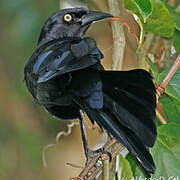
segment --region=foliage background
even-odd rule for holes
[[[28,180],[35,179],[51,180],[66,179],[77,175],[81,169],[76,169],[66,165],[66,163],[72,163],[83,166],[84,158],[80,136],[79,126],[75,126],[71,134],[67,137],[62,137],[59,144],[48,150],[46,154],[47,164],[48,168],[44,169],[42,163],[42,150],[48,144],[54,143],[56,135],[59,131],[67,130],[66,126],[67,122],[60,121],[53,118],[48,114],[42,108],[35,104],[32,98],[29,94],[23,82],[23,69],[26,62],[31,55],[36,46],[37,40],[42,26],[47,17],[60,8],[59,0],[20,0],[16,1],[10,0],[0,0],[0,41],[1,39],[0,48],[0,179],[7,180],[12,178],[15,180],[24,179]],[[180,136],[177,127],[179,127],[180,115],[179,97],[172,99],[165,95],[160,101],[164,110],[162,114],[166,116],[167,120],[177,124],[175,129],[174,125],[168,126],[168,130],[164,127],[159,129],[161,137],[159,140],[166,137],[167,133],[171,137],[170,150],[170,154],[166,153],[170,164],[176,163],[175,166],[170,166],[170,168],[180,169],[180,143],[178,139]],[[105,57],[102,62],[107,69],[111,69],[112,61],[111,55],[112,53],[112,35],[110,23],[106,21],[92,26],[87,34],[95,38]],[[177,54],[172,55],[170,50],[173,42],[178,53],[180,50],[180,34],[177,27],[174,33],[173,31],[170,37],[163,39],[165,45],[163,51],[166,51],[166,61],[160,63],[158,71],[163,72],[158,79],[162,79],[165,69],[170,67]],[[125,27],[126,45],[124,59],[123,69],[132,69],[139,67],[138,58],[136,53],[137,45],[135,39],[130,36]],[[97,127],[94,131],[88,129],[88,135],[91,147],[95,147],[95,145],[103,143],[106,139],[98,129]],[[132,30],[139,36],[140,34],[140,28],[130,13],[120,6],[121,14],[130,25]],[[108,11],[107,2],[103,0],[99,1],[83,1],[83,3],[91,9],[99,9],[103,11]],[[155,154],[164,152],[162,147],[162,152],[159,151],[159,146],[167,147],[167,144],[157,143],[156,147],[151,152]],[[134,174],[139,174],[135,164],[132,168]],[[170,4],[180,10],[179,2],[174,3],[176,4]],[[179,84],[179,76],[177,76],[173,83]],[[171,96],[172,88],[166,93]],[[161,164],[161,169],[164,170],[164,164]],[[176,135],[172,137],[172,132]],[[149,17],[146,13],[145,18]],[[172,156],[176,157],[173,160]],[[162,173],[159,169],[160,175]],[[162,160],[156,159],[162,162]]]

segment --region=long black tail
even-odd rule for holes
[[[154,122],[155,116],[156,101],[155,88],[152,81],[151,77],[147,71],[141,70],[134,70],[130,71],[100,71],[100,76],[103,83],[103,91],[104,105],[102,109],[93,109],[89,107],[88,103],[81,98],[75,96],[74,101],[86,112],[90,119],[94,120],[109,133],[113,135],[118,141],[125,145],[125,146],[137,159],[141,164],[148,174],[155,172],[155,166],[153,160],[149,152],[146,148],[146,146],[151,148],[154,144],[157,135],[156,131],[156,127]]]

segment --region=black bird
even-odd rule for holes
[[[96,41],[89,37],[84,37],[85,32],[93,22],[106,18],[113,17],[111,14],[89,10],[82,8],[73,8],[71,9],[64,9],[55,13],[47,19],[41,31],[37,47],[25,67],[24,72],[24,76],[27,87],[36,102],[44,106],[49,113],[58,118],[67,120],[70,119],[79,118],[80,122],[83,142],[87,159],[92,152],[88,149],[84,128],[82,112],[86,113],[92,122],[96,121],[99,126],[114,137],[128,149],[137,159],[148,174],[155,172],[155,166],[153,160],[147,148],[154,145],[156,138],[156,127],[154,122],[155,118],[156,98],[156,91],[150,74],[144,70],[139,69],[128,71],[105,71],[100,63],[103,56],[96,44]]]

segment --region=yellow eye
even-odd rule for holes
[[[69,22],[72,20],[72,15],[70,14],[65,14],[64,17],[64,21]]]

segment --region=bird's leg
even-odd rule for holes
[[[83,113],[80,109],[80,118],[79,116],[80,122],[80,126],[82,139],[84,148],[84,150],[86,158],[86,164],[85,162],[86,166],[90,160],[96,155],[100,153],[101,152],[97,150],[95,151],[91,150],[88,146],[88,143],[86,134],[86,130],[84,124],[84,120],[83,116],[85,115]]]
[[[89,156],[90,149],[88,148],[88,144],[87,139],[86,132],[84,124],[84,120],[83,116],[85,115],[83,113],[80,109],[80,118],[79,116],[80,124],[81,133],[84,149],[84,150],[86,158],[86,164],[88,162],[90,157]]]
[[[91,159],[98,154],[102,153],[106,153],[109,157],[111,161],[111,157],[112,158],[110,153],[103,148],[102,148],[95,150],[94,151],[89,148],[88,145],[87,139],[86,132],[84,124],[84,120],[83,116],[85,115],[83,113],[80,109],[80,118],[79,116],[80,122],[80,126],[82,139],[84,148],[84,150],[86,158],[86,163],[87,165],[90,160]]]

